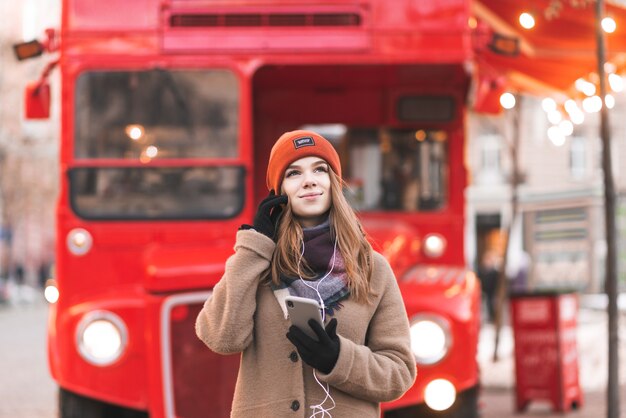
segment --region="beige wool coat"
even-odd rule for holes
[[[323,390],[315,381],[312,368],[301,361],[295,348],[285,335],[290,325],[269,285],[259,285],[259,277],[269,266],[275,245],[271,239],[253,230],[242,230],[237,233],[235,252],[226,262],[225,273],[204,305],[196,321],[196,334],[211,350],[222,354],[243,353],[232,406],[231,417],[261,418],[288,417],[308,418],[312,413],[310,406],[321,402],[325,396]],[[378,418],[380,414],[379,403],[398,398],[412,386],[416,375],[416,364],[410,348],[409,324],[396,279],[387,261],[381,254],[374,254],[371,290],[375,297],[371,304],[358,304],[348,297],[334,314],[338,322],[337,331],[340,341],[340,353],[336,365],[329,374],[316,372],[321,382],[328,382],[336,407],[330,412],[333,418]]]

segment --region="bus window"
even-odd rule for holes
[[[75,135],[74,152],[76,158],[121,158],[125,159],[166,158],[225,158],[238,156],[239,94],[238,81],[234,73],[227,70],[172,70],[157,69],[146,71],[94,71],[81,74],[76,83],[75,102]]]
[[[356,209],[363,211],[435,211],[443,208],[447,202],[447,179],[448,167],[447,144],[447,132],[438,130],[392,129],[348,129],[347,134],[339,141],[338,148],[348,154],[348,176],[344,176],[349,186],[348,197]]]
[[[70,170],[70,197],[73,210],[81,217],[88,219],[220,219],[233,217],[242,210],[244,197],[244,167],[221,167],[141,167],[105,168],[75,168]]]

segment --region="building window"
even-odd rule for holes
[[[480,146],[480,165],[476,180],[476,184],[498,184],[503,182],[504,178],[502,170],[502,143],[503,139],[498,135],[486,135],[481,137]]]
[[[569,158],[570,175],[573,180],[580,180],[585,178],[587,174],[587,143],[585,138],[576,136],[571,138],[570,145],[570,160]]]

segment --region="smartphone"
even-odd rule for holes
[[[317,336],[308,323],[309,319],[313,319],[319,323],[322,327],[324,327],[320,310],[320,306],[318,302],[312,299],[294,296],[287,296],[285,299],[287,310],[291,323],[299,328],[313,339],[318,340]]]

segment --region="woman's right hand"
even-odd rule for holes
[[[269,194],[259,205],[253,221],[253,226],[244,225],[239,229],[250,229],[252,228],[261,233],[276,241],[276,232],[278,221],[279,221],[283,211],[282,205],[287,204],[288,200],[287,196],[283,195],[276,195],[272,189]]]

